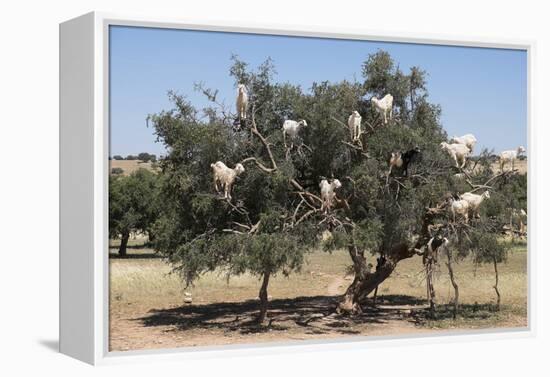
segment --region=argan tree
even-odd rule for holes
[[[275,68],[269,59],[255,70],[234,56],[229,70],[235,85],[242,83],[248,87],[249,103],[247,118],[237,122],[233,107],[220,102],[217,91],[200,82],[195,87],[209,99],[211,105],[204,109],[196,109],[185,97],[170,93],[174,108],[149,116],[158,138],[167,148],[167,157],[160,162],[162,181],[162,215],[155,228],[157,237],[155,246],[190,284],[206,271],[223,270],[230,276],[249,272],[261,278],[259,321],[265,320],[267,307],[267,290],[270,277],[278,273],[287,274],[300,269],[306,252],[322,243],[325,249],[346,248],[355,277],[337,309],[343,313],[359,313],[368,294],[391,275],[400,261],[424,253],[429,239],[436,234],[449,235],[459,227],[465,235],[475,229],[480,219],[467,224],[456,224],[449,219],[447,201],[453,194],[490,188],[508,174],[494,176],[489,168],[468,168],[463,181],[458,182],[452,177],[459,172],[438,144],[447,138],[440,123],[440,107],[429,102],[426,86],[426,73],[416,66],[406,73],[397,67],[388,53],[381,51],[369,56],[362,67],[363,81],[322,82],[313,84],[307,91],[291,83],[274,82]],[[245,165],[245,172],[237,178],[230,201],[215,193],[210,165],[220,160],[232,168],[238,163]],[[410,164],[407,176],[397,169],[387,176],[389,153],[420,147],[422,157]],[[386,126],[371,104],[371,96],[382,96],[390,92],[394,98],[394,117]],[[342,183],[331,210],[324,210],[319,194],[319,181],[338,178]],[[292,149],[284,147],[281,128],[285,119],[306,120],[308,126],[301,129]],[[363,133],[359,140],[352,140],[345,121],[354,109],[363,116]],[[368,262],[369,255],[378,260],[377,269],[371,270]],[[491,236],[498,237],[500,229],[489,228]],[[473,237],[467,246],[470,250],[478,246]],[[320,235],[329,231],[331,236],[322,241]]]

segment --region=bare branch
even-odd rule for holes
[[[258,168],[267,173],[272,173],[277,170],[276,169],[267,167],[256,158],[254,157],[248,157],[241,161],[241,164],[244,164],[250,162],[254,162]]]
[[[310,216],[316,213],[320,212],[320,209],[314,209],[310,210],[303,215],[302,216],[299,220],[294,223],[294,225],[298,225],[301,222],[306,219]]]
[[[258,131],[255,119],[255,114],[256,110],[254,102],[252,106],[251,119],[251,131],[262,143],[265,147],[267,151],[269,157],[271,161],[272,167],[270,172],[274,171],[278,169],[274,156],[271,150],[271,145],[263,135]]]
[[[235,225],[239,226],[247,230],[250,230],[251,228],[250,226],[243,224],[233,221],[232,223]]]
[[[237,234],[242,235],[243,235],[247,234],[233,229],[222,229],[222,232],[229,233]]]
[[[488,184],[502,177],[510,175],[516,172],[511,170],[509,171],[502,172],[500,173],[495,175],[482,184],[473,184],[470,179],[466,179],[466,181],[472,188],[472,192],[479,190],[484,189],[492,190],[494,188]]]

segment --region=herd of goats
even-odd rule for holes
[[[458,215],[467,223],[470,215],[479,218],[479,212],[481,204],[490,197],[489,190],[481,194],[467,192],[449,199],[449,208],[455,222]],[[450,143],[443,142],[439,145],[453,160],[457,168],[463,169],[477,142],[475,135],[467,134],[463,136],[451,138]],[[222,160],[211,164],[216,192],[220,192],[221,186],[225,200],[231,200],[231,190],[236,178],[245,171],[243,164],[237,163],[234,168],[229,168]],[[338,199],[335,192],[343,185],[338,179],[334,178],[330,180],[322,179],[319,184],[322,206],[321,211],[329,212]],[[419,147],[404,152],[392,152],[389,161],[388,177],[391,173],[392,168],[399,168],[406,177],[408,167],[421,153]],[[284,120],[282,131],[285,148],[292,149],[294,141],[302,127],[307,127],[307,121]],[[393,107],[393,97],[390,93],[379,99],[374,97],[370,100],[374,108],[382,117],[385,125],[392,119]],[[238,117],[237,121],[245,120],[247,115],[248,101],[247,89],[244,84],[239,84],[236,104]],[[354,110],[348,119],[348,126],[352,142],[358,142],[363,132],[361,126],[362,116]],[[519,146],[516,150],[508,150],[500,153],[500,167],[503,172],[506,163],[510,163],[513,170],[515,161],[525,150],[523,146]],[[464,173],[458,173],[453,176],[457,179],[464,179]],[[526,213],[523,209],[517,215],[525,217]],[[291,142],[290,148],[286,144],[287,137]]]

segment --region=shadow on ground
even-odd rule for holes
[[[415,297],[403,295],[389,295],[379,297],[375,306],[370,303],[365,304],[363,314],[352,316],[346,316],[335,313],[340,296],[324,296],[302,297],[290,299],[280,299],[271,301],[269,305],[268,324],[263,326],[258,325],[255,320],[258,310],[258,301],[252,300],[241,302],[217,303],[202,305],[189,305],[167,309],[152,309],[145,317],[135,319],[147,327],[166,326],[172,327],[172,331],[184,331],[196,329],[216,329],[229,332],[237,332],[241,334],[246,334],[270,331],[285,331],[298,326],[305,327],[305,334],[360,334],[355,328],[359,325],[378,324],[383,325],[391,321],[406,321],[413,324],[417,321],[412,314],[416,312],[425,310],[426,301]]]
[[[476,303],[474,304],[460,304],[457,313],[457,318],[469,321],[498,320],[499,309],[493,304],[480,304]],[[412,315],[415,321],[418,325],[424,325],[431,326],[440,322],[454,319],[454,305],[450,304],[436,305],[435,318],[431,317],[431,314],[427,308],[413,312]]]
[[[110,259],[158,259],[162,258],[162,256],[158,254],[153,252],[149,253],[143,253],[135,254],[129,253],[125,256],[121,256],[119,255],[117,250],[113,249],[110,249],[109,256]]]

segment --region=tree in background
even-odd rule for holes
[[[381,51],[369,56],[362,68],[364,82],[314,83],[308,93],[292,83],[273,83],[275,71],[272,61],[268,59],[255,70],[235,56],[230,71],[236,85],[244,82],[249,92],[249,113],[243,127],[233,127],[235,116],[217,97],[217,91],[200,84],[196,86],[213,104],[203,110],[207,120],[184,97],[169,93],[175,108],[150,116],[157,137],[170,153],[161,162],[161,216],[155,227],[156,247],[190,284],[204,272],[222,269],[230,276],[249,272],[261,277],[259,321],[266,320],[268,289],[269,278],[277,273],[288,274],[301,268],[305,252],[322,245],[325,250],[348,249],[354,277],[337,309],[343,313],[359,313],[369,293],[391,275],[401,260],[425,253],[427,242],[436,235],[447,236],[466,250],[481,250],[500,236],[498,224],[489,221],[486,214],[468,224],[452,221],[448,213],[448,199],[454,194],[485,189],[502,190],[513,171],[495,176],[487,164],[464,171],[466,180],[458,181],[452,177],[458,172],[439,145],[447,137],[440,123],[440,107],[429,102],[424,71],[415,66],[407,74],[397,67],[388,53]],[[241,162],[246,169],[234,185],[232,202],[221,198],[214,192],[210,164],[220,160],[232,167]],[[387,174],[390,152],[410,150],[415,147],[421,148],[422,158],[410,166],[406,177],[399,173]],[[319,192],[319,182],[324,178],[338,178],[344,184],[337,194],[337,205],[330,211],[323,210]],[[306,120],[309,127],[302,128],[292,150],[285,149],[280,128],[285,119]],[[394,119],[386,126],[372,107],[370,97],[388,94],[394,97]],[[345,121],[354,109],[362,115],[364,132],[359,141],[352,140]],[[467,236],[479,227],[490,241]],[[378,259],[378,266],[373,272],[369,266],[368,258]],[[490,216],[500,216],[503,206],[496,206]],[[327,232],[331,235],[322,241],[320,235]]]
[[[143,161],[143,162],[147,162],[152,161],[150,162],[155,162],[156,160],[157,159],[155,154],[151,154],[144,152],[138,154],[137,159]]]
[[[123,157],[119,155],[116,155],[111,158],[114,160],[124,160],[124,159]]]
[[[110,177],[109,184],[109,234],[112,239],[120,238],[119,256],[125,257],[127,253],[127,247],[130,234],[137,231],[148,232],[157,216],[156,202],[157,192],[157,183],[158,177],[153,173],[145,169],[139,169],[128,176],[116,175]]]

